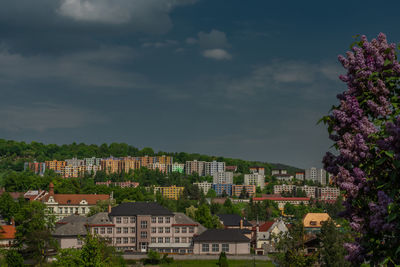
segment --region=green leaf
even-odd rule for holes
[[[394,157],[394,152],[392,151],[384,151],[385,154],[389,157],[393,159]]]
[[[386,66],[392,63],[392,61],[388,59],[386,59],[384,63],[384,66]]]
[[[384,157],[380,158],[376,163],[378,165],[382,165],[386,160],[386,158]]]

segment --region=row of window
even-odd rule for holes
[[[188,227],[175,227],[175,233],[187,233],[187,228],[189,228],[189,233],[194,233],[194,227],[192,226]]]
[[[211,251],[214,252],[229,252],[229,244],[222,244],[220,247],[220,244],[211,244]],[[210,244],[204,243],[206,244],[202,244],[202,252],[210,252]]]
[[[164,220],[164,217],[154,217],[154,216],[151,218],[151,222],[154,223],[158,222],[159,223],[164,223],[164,222],[165,221],[165,223],[166,223],[170,223],[170,219],[172,218],[168,217],[165,217],[165,220]]]
[[[151,239],[151,243],[171,243],[171,238],[169,237],[161,237],[155,238],[157,237],[152,237]],[[174,243],[190,243],[192,242],[192,238],[188,237],[190,238],[183,237],[179,238],[180,237],[175,237],[174,239]]]
[[[93,232],[97,234],[101,233],[99,234],[105,234],[106,232],[106,228],[107,230],[107,234],[112,234],[113,230],[112,227],[106,227],[108,228],[103,227],[99,228],[95,227],[93,231],[95,231]]]
[[[164,227],[166,228],[162,227],[158,227],[158,233],[165,233],[163,232],[168,233],[170,233],[170,227]],[[156,227],[152,227],[152,229],[151,227],[152,233],[156,233],[157,232],[157,228]]]
[[[128,234],[129,232],[132,233],[136,233],[136,228],[134,227],[116,227],[116,233],[118,234],[125,233],[123,234]]]
[[[125,224],[132,223],[136,223],[136,217],[116,217],[116,222],[117,224],[121,224],[123,220],[124,225]]]
[[[68,214],[79,213],[79,209],[78,207],[72,208],[74,207],[59,207],[58,209],[58,213],[63,214],[63,213]],[[86,213],[86,208],[84,207],[81,208],[81,213],[84,214]],[[50,213],[54,213],[55,209],[56,208],[50,207],[49,210]]]
[[[116,239],[116,244],[127,244],[131,243],[135,244],[136,243],[136,239],[134,237],[128,238],[129,237],[125,237],[121,238],[119,237],[117,238]]]

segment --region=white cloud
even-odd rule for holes
[[[222,49],[210,49],[203,51],[203,56],[207,58],[211,58],[217,60],[230,60],[232,57],[226,50]]]
[[[174,40],[167,40],[163,42],[147,42],[142,44],[142,47],[147,48],[160,48],[169,46],[173,46],[178,44],[178,41]]]
[[[72,106],[37,103],[30,107],[22,106],[2,106],[0,109],[1,116],[0,117],[0,128],[9,131],[15,131],[32,130],[41,132],[48,129],[67,128],[75,128],[94,123],[102,123],[107,120],[104,116],[100,117],[94,112],[80,108],[77,108]]]
[[[61,0],[61,4],[57,11],[60,15],[73,19],[77,21],[96,22],[111,24],[123,24],[130,23],[132,30],[136,30],[144,32],[164,33],[172,27],[172,23],[169,14],[175,7],[183,5],[195,3],[198,0]]]

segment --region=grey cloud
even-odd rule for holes
[[[227,38],[225,33],[221,31],[213,29],[209,33],[203,32],[199,32],[198,35],[198,42],[201,47],[210,49],[213,48],[220,48],[229,47],[230,45],[228,42]]]
[[[0,118],[0,129],[8,131],[17,131],[32,130],[41,132],[49,129],[66,128],[77,128],[88,124],[105,123],[107,120],[105,116],[98,116],[95,112],[81,108],[65,105],[59,105],[42,103],[38,103],[32,106],[1,106],[0,111],[2,115]]]
[[[232,59],[232,57],[226,50],[222,49],[208,49],[202,52],[203,56],[207,58],[211,58],[217,60],[228,60]]]
[[[145,77],[137,73],[134,73],[128,70],[118,68],[119,65],[134,60],[135,54],[134,50],[128,47],[103,47],[99,49],[67,54],[56,57],[43,56],[39,55],[35,56],[26,56],[11,52],[4,48],[0,50],[0,84],[7,85],[29,83],[33,81],[53,81],[57,83],[69,84],[69,86],[83,88],[89,90],[94,87],[127,88],[145,87],[147,81]]]

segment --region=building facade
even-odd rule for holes
[[[255,174],[245,174],[244,177],[244,184],[247,185],[255,185],[256,187],[260,187],[262,190],[265,186],[265,176],[257,173],[253,173]]]
[[[213,183],[216,184],[233,184],[233,172],[227,172],[224,171],[220,172],[215,172],[213,175]]]
[[[219,197],[220,196],[224,194],[224,191],[227,196],[231,196],[232,194],[232,184],[214,184],[213,183],[212,188],[216,193]]]
[[[232,195],[235,196],[239,197],[244,189],[249,197],[253,197],[255,195],[256,191],[256,186],[254,185],[233,185],[232,188]]]
[[[208,176],[213,176],[215,173],[220,172],[225,172],[225,162],[221,162],[214,161],[210,162],[205,162],[205,175]]]
[[[165,187],[154,187],[154,192],[160,192],[162,196],[166,198],[173,199],[177,200],[183,192],[184,188],[185,187],[178,187],[174,185],[173,186]]]
[[[205,174],[205,161],[199,161],[196,160],[192,161],[186,161],[185,166],[185,170],[186,174],[190,175],[196,173],[200,176],[204,176]]]
[[[202,190],[204,194],[207,194],[210,188],[211,190],[212,186],[212,183],[211,183],[204,181],[202,182],[193,183],[193,185],[197,186],[201,190]]]

